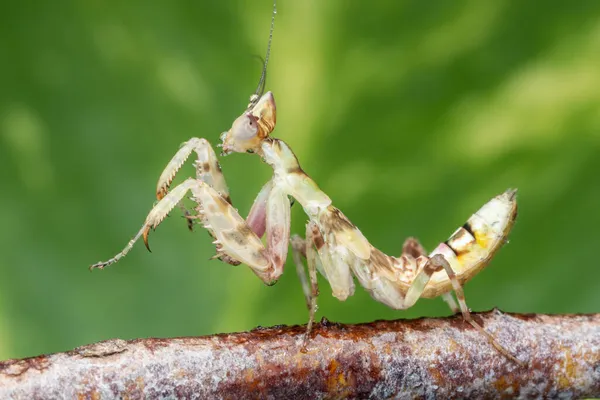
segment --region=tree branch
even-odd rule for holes
[[[0,362],[0,398],[23,399],[70,398],[220,398],[305,399],[328,398],[423,398],[555,397],[561,396],[578,398],[600,396],[600,315],[518,315],[493,311],[474,315],[498,341],[529,366],[521,367],[504,357],[487,342],[485,337],[463,322],[460,316],[435,319],[384,321],[358,325],[340,325],[323,321],[317,324],[306,353],[301,352],[304,326],[259,328],[249,332],[201,337],[166,339],[109,340],[62,353],[25,359]]]

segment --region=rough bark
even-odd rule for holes
[[[528,365],[522,368],[499,353],[476,331],[459,317],[375,322],[361,325],[341,325],[323,321],[317,325],[306,352],[301,352],[304,327],[259,328],[249,332],[199,337],[164,339],[110,340],[51,355],[0,362],[0,398],[23,399],[75,398],[84,399],[140,398],[305,399],[330,398],[487,398],[493,397],[554,398],[600,397],[600,315],[518,315],[492,311],[474,315],[508,350]]]

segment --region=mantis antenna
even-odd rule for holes
[[[267,49],[265,58],[263,64],[263,68],[259,82],[257,87],[254,93],[250,98],[250,103],[248,106],[248,108],[254,107],[259,99],[264,93],[265,86],[266,80],[266,75],[270,52],[274,28],[275,19],[275,15],[277,14],[276,4],[276,0],[273,0],[273,9],[269,36]]]

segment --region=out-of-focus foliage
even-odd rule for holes
[[[279,104],[277,134],[294,148],[304,168],[379,249],[397,255],[405,238],[414,234],[430,249],[443,240],[486,200],[510,187],[519,187],[520,215],[509,243],[483,272],[466,286],[467,303],[476,311],[497,307],[511,312],[600,312],[600,263],[597,256],[600,237],[600,1],[571,2],[437,1],[387,1],[373,2],[280,0],[267,84]],[[156,179],[181,142],[197,135],[217,144],[219,135],[243,109],[259,78],[260,66],[253,56],[265,54],[270,15],[269,0],[153,2],[138,1],[6,2],[0,7],[0,235],[0,359],[58,351],[109,338],[168,337],[252,329],[257,325],[305,323],[308,314],[292,263],[278,284],[267,288],[244,266],[235,267],[207,260],[213,253],[208,235],[200,229],[191,234],[176,211],[151,237],[152,255],[140,243],[124,260],[104,271],[88,272],[88,265],[116,254],[139,228],[153,203]],[[320,314],[343,323],[450,313],[442,300],[421,300],[409,311],[395,311],[373,301],[361,288],[344,304],[331,297],[326,281],[321,281]],[[244,216],[271,171],[253,155],[233,155],[221,161],[236,205]],[[293,232],[304,232],[305,216],[296,205],[293,212]],[[193,173],[189,164],[180,179]]]

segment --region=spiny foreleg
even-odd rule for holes
[[[168,190],[176,174],[187,160],[192,152],[197,153],[197,158],[194,163],[196,171],[196,178],[205,182],[212,187],[231,204],[231,201],[228,188],[220,167],[216,154],[208,141],[202,138],[193,137],[181,145],[179,149],[169,162],[161,174],[157,184],[156,195],[158,200],[162,199],[168,192]],[[193,230],[193,226],[197,216],[186,209],[181,201],[177,206],[181,209],[190,230]],[[222,260],[231,264],[238,264],[233,260],[222,258]]]
[[[196,171],[196,178],[206,183],[213,188],[225,199],[230,203],[229,191],[217,159],[217,157],[211,145],[206,139],[194,137],[183,143],[164,169],[160,176],[157,184],[156,195],[158,200],[162,199],[168,192],[170,186],[176,174],[187,160],[192,152],[197,153],[197,159],[194,164]]]
[[[234,208],[213,188],[200,180],[189,178],[167,194],[156,204],[147,217],[141,229],[122,251],[110,260],[92,265],[91,268],[103,268],[116,262],[127,254],[137,240],[142,237],[146,243],[150,229],[155,229],[190,190],[194,200],[198,203],[204,227],[209,230],[216,239],[215,244],[222,253],[248,265],[265,283],[272,284],[281,274],[285,258],[289,236],[283,232],[290,230],[285,221],[286,206],[289,214],[289,199],[277,192],[272,191],[268,199],[265,217],[267,221],[267,249],[265,246]],[[276,226],[272,218],[284,218],[280,226]],[[280,240],[285,240],[285,247],[281,244]]]
[[[156,195],[159,202],[168,192],[168,190],[176,174],[193,151],[197,154],[197,159],[194,164],[196,169],[196,178],[214,188],[215,191],[229,203],[231,203],[227,186],[215,153],[209,142],[205,139],[197,138],[194,137],[181,145],[179,149],[167,165],[160,176],[157,186]],[[150,250],[147,239],[148,232],[145,224],[144,226],[118,255],[105,262],[95,264],[90,268],[103,268],[116,262],[130,251],[133,245],[139,238],[143,236],[146,247]],[[187,210],[183,205],[181,199],[176,205],[181,208],[187,221],[190,231],[193,227],[194,221],[198,219],[198,215],[194,215]],[[240,263],[229,257],[224,256],[220,256],[221,260],[236,265]]]
[[[148,240],[148,236],[150,229],[155,229],[168,215],[173,208],[179,204],[185,194],[190,190],[191,184],[194,179],[189,179],[178,186],[167,195],[162,197],[160,201],[157,202],[148,215],[143,225],[136,235],[130,240],[123,250],[109,260],[91,265],[90,270],[98,268],[102,269],[115,263],[128,254],[128,253],[141,236],[147,248],[149,249]]]

